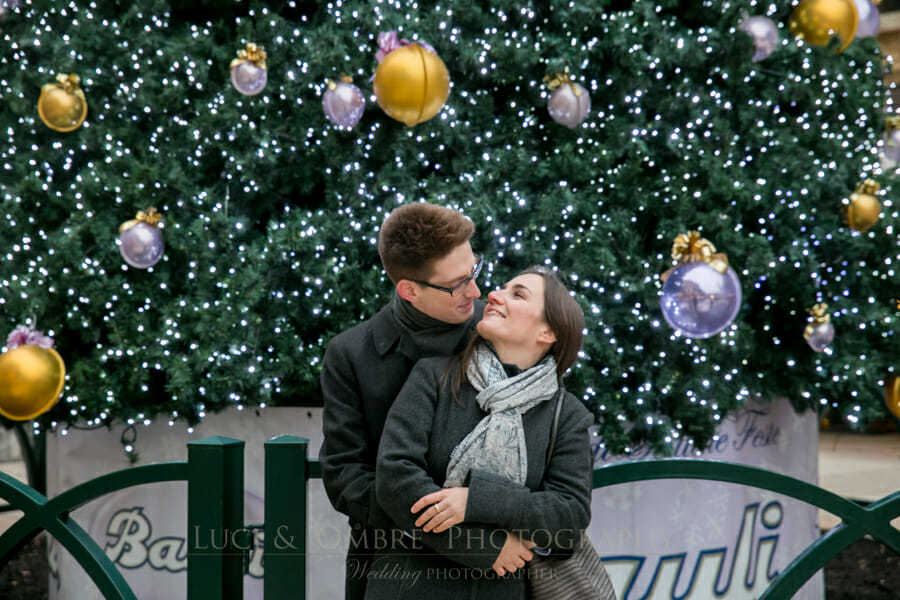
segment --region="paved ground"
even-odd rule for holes
[[[900,489],[900,433],[876,434],[862,434],[839,432],[821,432],[819,447],[819,474],[821,487],[845,497],[867,501],[874,501]],[[24,465],[20,462],[0,462],[0,472],[7,473],[23,481],[27,480]],[[0,513],[0,534],[5,530],[22,514],[18,512]],[[819,525],[824,529],[830,529],[839,521],[828,513],[820,512]],[[892,523],[900,530],[900,518]]]
[[[819,486],[845,497],[867,501],[875,501],[900,489],[900,433],[878,434],[863,434],[832,432],[821,432],[819,446]],[[820,510],[819,524],[824,529],[829,529],[839,522],[835,517]],[[900,518],[891,523],[900,530]]]

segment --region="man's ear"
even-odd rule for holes
[[[402,278],[396,285],[396,293],[403,299],[412,302],[418,297],[418,288],[410,281]]]
[[[556,337],[553,331],[547,326],[543,326],[537,337],[537,341],[541,343],[546,343],[551,345],[557,341]]]

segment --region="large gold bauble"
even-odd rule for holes
[[[789,23],[790,30],[793,34],[811,44],[819,46],[826,46],[835,34],[840,38],[842,44],[838,51],[841,52],[847,48],[854,38],[857,29],[859,17],[854,0],[802,0],[793,11]]]
[[[448,98],[450,80],[447,68],[439,57],[425,50],[417,44],[411,44],[394,50],[387,55],[376,69],[373,88],[379,106],[391,117],[411,127],[428,120],[437,114]]]
[[[87,102],[83,91],[77,87],[77,76],[75,76],[75,83],[64,84],[61,80],[43,85],[37,106],[39,115],[44,124],[56,131],[67,132],[77,129],[84,121],[87,115]]]
[[[54,349],[47,349],[34,345],[21,345],[0,355],[0,414],[12,420],[23,421],[37,417],[52,408],[58,399],[64,385],[65,365],[60,355]]]
[[[900,377],[892,376],[888,378],[885,387],[885,404],[890,411],[895,417],[900,418]]]
[[[858,191],[850,196],[850,204],[846,207],[845,218],[848,226],[855,230],[862,232],[866,231],[878,222],[881,212],[881,204],[872,192]]]

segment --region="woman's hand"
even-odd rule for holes
[[[453,487],[443,489],[424,496],[414,503],[411,509],[412,514],[423,511],[416,520],[415,525],[422,528],[426,532],[440,533],[464,521],[468,494],[468,489],[464,487]]]
[[[532,542],[523,540],[511,532],[507,532],[507,539],[492,567],[495,572],[501,577],[508,573],[514,573],[517,569],[525,566],[526,562],[532,560],[534,554],[529,550],[536,545]]]

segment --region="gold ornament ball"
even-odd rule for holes
[[[37,417],[52,408],[58,399],[64,385],[65,365],[60,355],[54,349],[47,349],[34,345],[23,345],[8,351],[0,356],[0,414],[12,420],[23,421]]]
[[[864,232],[877,223],[880,217],[881,209],[881,205],[876,197],[871,194],[858,192],[851,195],[850,203],[847,207],[845,216],[848,226],[857,231]]]
[[[885,404],[890,411],[895,417],[900,418],[900,377],[892,376],[888,378],[885,387]]]
[[[411,127],[430,119],[438,113],[448,98],[450,80],[447,68],[439,57],[425,50],[417,44],[411,44],[390,52],[377,67],[373,85],[374,92],[379,106],[392,118],[402,122]]]
[[[858,24],[859,17],[854,0],[802,0],[793,11],[789,23],[790,31],[811,45],[826,46],[835,34],[840,38],[842,44],[838,51],[841,52],[847,48],[854,38]]]
[[[54,82],[43,85],[38,102],[38,112],[41,119],[48,127],[56,131],[63,132],[73,131],[82,125],[87,115],[87,102],[83,91],[78,87],[68,90],[60,83]]]

